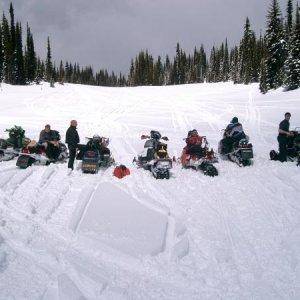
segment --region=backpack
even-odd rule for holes
[[[121,179],[126,176],[129,175],[130,175],[130,170],[124,165],[121,165],[117,166],[114,170],[113,175],[118,178]]]

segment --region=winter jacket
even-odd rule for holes
[[[39,139],[39,143],[42,144],[49,141],[58,141],[60,140],[60,136],[59,132],[55,130],[51,130],[48,132],[47,132],[44,130],[43,129],[40,133]]]
[[[76,127],[72,126],[70,126],[67,131],[66,134],[66,143],[67,143],[69,148],[77,148],[78,144],[79,144],[80,140]]]
[[[200,144],[201,146],[202,142],[202,137],[198,135],[193,135],[189,137],[186,140],[186,142],[188,146],[194,145],[198,145]]]
[[[227,127],[225,131],[225,132],[228,138],[229,137],[233,137],[238,134],[242,134],[244,133],[243,129],[242,124],[238,123],[230,123]]]

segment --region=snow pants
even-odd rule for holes
[[[278,139],[279,147],[279,159],[282,163],[283,162],[287,161],[287,145],[288,141],[287,137],[283,136],[278,136],[277,141]]]
[[[69,155],[68,168],[72,169],[73,171],[74,167],[74,161],[76,156],[76,152],[77,148],[75,147],[69,147]]]

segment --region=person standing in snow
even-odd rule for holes
[[[80,139],[77,130],[77,122],[76,120],[72,120],[70,123],[70,127],[68,129],[66,133],[66,142],[68,146],[69,152],[69,157],[68,168],[73,170],[74,166],[74,162],[76,155],[77,150]]]
[[[277,139],[279,144],[279,159],[282,163],[283,162],[287,161],[287,148],[288,138],[294,135],[293,134],[293,133],[289,131],[290,124],[289,121],[291,117],[291,113],[287,112],[286,114],[285,112],[285,117],[283,121],[280,122],[278,131],[278,135]]]

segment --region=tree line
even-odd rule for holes
[[[300,11],[298,3],[294,6],[293,0],[287,0],[286,13],[283,17],[277,0],[271,0],[267,16],[267,26],[265,34],[257,36],[251,27],[249,17],[245,21],[243,35],[239,44],[230,49],[226,38],[221,45],[212,48],[208,56],[203,45],[194,48],[193,54],[187,54],[177,42],[175,55],[172,59],[167,55],[163,58],[159,55],[156,59],[146,50],[141,51],[131,62],[128,75],[111,73],[106,70],[101,70],[94,72],[92,66],[81,67],[78,63],[60,61],[57,67],[53,61],[49,36],[47,40],[47,53],[45,61],[38,57],[35,51],[33,36],[30,27],[26,24],[26,37],[23,44],[22,27],[20,22],[15,22],[13,4],[9,6],[9,21],[4,14],[0,23],[0,81],[12,84],[21,85],[46,81],[50,82],[71,83],[105,86],[171,85],[208,82],[225,82],[230,80],[238,84],[247,84],[258,82],[262,93],[281,87],[290,90],[300,87]]]

